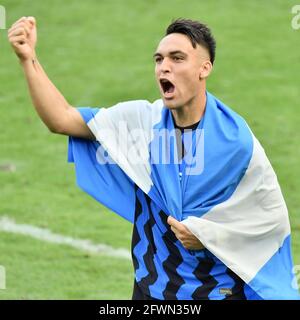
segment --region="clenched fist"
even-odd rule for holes
[[[8,31],[8,38],[11,45],[17,55],[21,61],[25,61],[29,59],[33,59],[35,56],[35,47],[37,40],[36,22],[34,17],[23,17],[15,22],[12,26]]]

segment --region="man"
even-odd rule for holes
[[[206,91],[206,80],[212,71],[215,55],[215,41],[209,29],[200,22],[184,19],[177,20],[170,24],[154,55],[155,63],[155,74],[162,99],[151,103],[143,100],[120,103],[108,109],[86,108],[73,108],[65,99],[48,78],[36,56],[36,23],[33,17],[23,17],[12,26],[8,33],[9,40],[23,67],[33,103],[39,115],[51,132],[70,136],[69,149],[69,161],[74,162],[79,186],[109,208],[133,223],[132,252],[135,275],[133,299],[291,299],[298,298],[297,290],[293,287],[292,261],[290,253],[290,230],[286,207],[274,172],[261,147],[242,118]]]

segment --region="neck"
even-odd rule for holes
[[[195,99],[188,104],[185,105],[179,108],[171,110],[172,114],[177,125],[178,126],[182,127],[189,126],[196,123],[200,121],[202,117],[205,110],[206,100],[206,94],[204,89],[199,96],[195,97]]]

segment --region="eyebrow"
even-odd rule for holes
[[[187,55],[186,53],[180,50],[174,50],[176,51],[172,51],[167,54],[172,56],[173,55],[180,54],[186,57]],[[156,58],[154,57],[159,57],[163,56],[161,53],[157,52],[155,53],[154,53],[153,57]]]

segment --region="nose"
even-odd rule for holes
[[[171,70],[171,65],[169,60],[166,56],[161,63],[160,66],[160,71],[163,73],[169,73]]]

